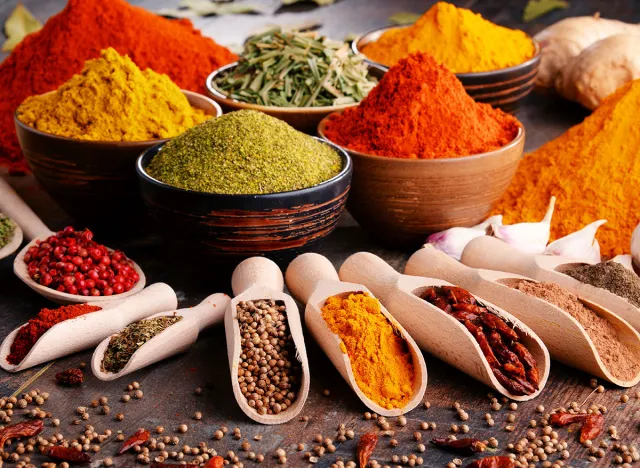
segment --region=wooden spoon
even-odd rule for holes
[[[342,266],[339,273],[341,279],[366,284],[390,310],[394,317],[412,333],[421,348],[489,386],[511,399],[519,401],[526,401],[538,396],[546,383],[549,374],[550,360],[547,348],[534,332],[510,314],[481,298],[476,296],[486,307],[508,323],[519,332],[522,342],[536,359],[540,376],[539,390],[529,395],[516,395],[511,393],[497,380],[478,343],[465,326],[453,317],[417,296],[429,286],[446,286],[452,284],[438,279],[403,275],[397,272],[382,259],[370,253],[360,252],[349,257]]]
[[[308,360],[299,312],[295,301],[288,295],[283,292],[284,284],[282,273],[280,269],[274,262],[263,257],[252,257],[241,262],[235,269],[232,276],[232,287],[234,296],[227,308],[225,315],[225,324],[228,354],[232,387],[237,403],[245,414],[253,420],[263,424],[280,424],[289,421],[297,416],[301,411],[307,399],[310,385],[310,374]],[[240,302],[253,301],[263,299],[283,302],[286,308],[286,316],[290,332],[297,352],[296,357],[301,363],[302,371],[301,384],[295,401],[287,408],[278,414],[268,415],[262,415],[249,405],[246,398],[242,393],[238,381],[238,367],[240,362],[241,344],[240,328],[238,322],[236,308]]]
[[[29,276],[26,263],[24,261],[24,256],[31,246],[35,245],[38,239],[43,240],[55,233],[47,227],[4,179],[0,178],[0,211],[15,221],[21,228],[26,238],[31,240],[17,255],[14,261],[14,273],[28,286],[42,296],[58,304],[63,304],[85,303],[88,299],[93,303],[102,303],[124,298],[140,292],[145,286],[146,278],[141,268],[132,260],[133,267],[139,276],[139,280],[131,290],[117,295],[89,297],[61,292],[38,283]]]
[[[180,321],[170,326],[144,344],[133,353],[125,366],[120,371],[115,373],[104,371],[101,367],[105,352],[113,336],[117,335],[121,330],[106,338],[97,346],[92,358],[92,371],[97,378],[104,381],[111,381],[174,355],[188,350],[196,341],[200,332],[207,327],[223,322],[225,311],[231,299],[226,294],[218,293],[209,296],[198,305],[194,307],[157,313],[146,318],[177,315],[184,317]]]
[[[482,269],[476,269],[466,266],[431,246],[427,245],[411,256],[405,267],[405,273],[417,276],[438,277],[460,286],[488,300],[508,311],[529,326],[542,340],[547,347],[552,358],[569,366],[574,367],[623,387],[635,386],[640,380],[640,374],[631,380],[625,381],[615,378],[604,364],[590,337],[580,323],[564,310],[550,303],[512,288],[508,286],[520,280],[536,281],[516,274]],[[584,305],[606,319],[614,325],[623,343],[640,359],[640,335],[626,322],[606,309],[594,303],[581,299]]]
[[[533,255],[524,253],[496,238],[488,236],[482,236],[471,241],[464,250],[461,259],[462,263],[472,267],[516,273],[539,281],[555,283],[583,299],[595,303],[619,316],[637,330],[640,330],[640,308],[636,307],[627,300],[607,290],[583,283],[563,273],[569,269],[584,265],[566,257],[545,255]]]
[[[24,324],[12,331],[4,340],[0,346],[0,367],[9,372],[16,372],[95,346],[106,337],[119,330],[130,323],[160,311],[174,309],[177,305],[177,296],[171,287],[164,283],[156,283],[136,294],[119,300],[108,302],[89,302],[89,304],[98,306],[104,309],[61,322],[53,326],[42,335],[22,361],[17,365],[13,365],[7,362],[7,357],[10,353],[10,349],[19,330]]]
[[[424,358],[417,345],[410,335],[381,303],[380,311],[405,340],[411,353],[416,375],[413,398],[403,407],[390,410],[379,405],[364,394],[360,389],[354,377],[349,356],[342,350],[340,337],[330,330],[322,316],[322,308],[329,297],[338,295],[345,296],[355,292],[366,292],[374,296],[364,285],[341,282],[335,269],[328,259],[316,253],[306,253],[293,260],[286,271],[286,283],[292,294],[301,302],[306,304],[305,323],[320,346],[349,385],[364,404],[375,413],[390,417],[407,413],[421,403],[427,384],[427,371]]]

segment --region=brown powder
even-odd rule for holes
[[[613,324],[586,306],[573,294],[552,283],[539,283],[523,280],[510,286],[528,295],[533,296],[555,305],[568,313],[581,324],[593,342],[604,364],[614,377],[621,380],[632,380],[640,371],[640,363],[637,355],[625,345],[620,342],[617,331]]]

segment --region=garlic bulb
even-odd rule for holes
[[[511,225],[492,225],[489,233],[524,252],[534,254],[540,254],[544,252],[550,237],[550,225],[555,205],[556,197],[551,197],[548,209],[542,221],[534,223],[530,222]]]
[[[600,248],[598,242],[595,238],[598,228],[607,222],[606,220],[598,220],[586,226],[581,229],[551,243],[546,248],[544,253],[548,255],[554,255],[563,256],[589,263],[598,263],[601,261]]]
[[[487,229],[492,225],[502,225],[502,215],[494,215],[478,225],[469,228],[463,227],[455,227],[430,235],[427,239],[427,244],[431,245],[437,249],[446,253],[455,259],[460,260],[462,252],[468,243],[473,239],[487,234]]]

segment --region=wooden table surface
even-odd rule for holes
[[[76,408],[104,395],[110,399],[111,413],[107,417],[92,409],[88,422],[99,431],[109,428],[130,434],[140,427],[165,426],[165,434],[180,436],[181,442],[194,446],[203,441],[223,455],[229,450],[240,452],[240,442],[227,435],[222,441],[214,441],[211,434],[221,426],[239,427],[255,452],[265,454],[265,466],[276,465],[272,453],[280,446],[288,452],[288,466],[307,466],[295,446],[302,441],[310,450],[316,433],[335,439],[340,422],[360,435],[374,427],[373,422],[363,420],[363,406],[307,333],[312,378],[310,395],[302,414],[311,417],[307,422],[295,421],[279,426],[263,426],[249,420],[236,405],[231,388],[222,325],[203,333],[192,350],[109,384],[96,380],[89,371],[81,389],[57,388],[53,377],[58,371],[90,361],[92,349],[15,375],[0,371],[0,396],[37,388],[52,394],[44,408],[62,421],[59,431],[71,439],[80,435],[85,425],[71,425]],[[496,426],[489,428],[483,414],[490,412],[489,389],[433,357],[426,355],[429,378],[426,399],[432,403],[429,410],[420,407],[409,413],[407,427],[399,427],[392,421],[400,447],[391,450],[388,438],[381,438],[373,458],[391,466],[391,454],[414,454],[417,443],[411,438],[420,421],[435,421],[439,428],[423,434],[425,439],[450,434],[450,424],[461,424],[450,405],[457,400],[469,414],[470,435],[482,439],[494,436],[499,440],[498,454],[505,454],[506,445],[523,436],[538,404],[550,409],[574,402],[606,405],[606,425],[616,425],[622,443],[631,444],[639,441],[640,400],[634,397],[639,388],[623,390],[605,384],[606,392],[591,394],[590,376],[554,362],[547,386],[538,399],[518,406],[515,432],[505,432],[507,409],[495,413]],[[267,24],[295,25],[313,20],[322,23],[321,31],[337,38],[387,24],[386,19],[397,11],[424,11],[433,2],[405,0],[344,0],[323,9],[307,4],[277,9],[277,1],[257,1],[276,14],[270,15],[244,15],[196,20],[196,24],[222,44],[240,44],[247,34]],[[176,257],[167,258],[170,248],[151,235],[117,241],[120,246],[145,269],[149,283],[165,281],[178,292],[181,306],[192,306],[213,292],[230,292],[230,275],[215,264],[184,266]],[[480,12],[493,21],[534,32],[565,16],[596,13],[635,22],[640,21],[640,6],[633,0],[573,1],[570,10],[554,12],[532,24],[523,24],[521,18],[524,1],[489,0],[477,1],[454,2]],[[534,149],[582,120],[587,113],[576,105],[533,94],[518,114],[527,129],[527,150]],[[0,334],[1,338],[49,304],[37,297],[12,274],[12,256],[0,262]],[[411,252],[388,250],[375,245],[347,214],[336,231],[317,250],[338,266],[352,253],[364,250],[379,255],[400,270]],[[8,179],[51,228],[62,228],[70,221],[29,176]],[[576,433],[560,429],[561,437],[570,443],[570,466],[597,465],[588,463],[586,449],[576,442]],[[62,8],[65,0],[22,0],[41,21]],[[328,467],[339,458],[354,460],[356,440],[338,444],[336,453],[323,456],[316,466]],[[424,466],[443,466],[457,456],[427,446]],[[135,380],[141,384],[145,398],[124,403],[119,401],[128,383]],[[133,2],[150,9],[174,6],[178,0],[141,0]],[[96,462],[115,453],[118,443],[111,438],[93,458]],[[4,0],[0,5],[0,24],[17,2]],[[116,458],[116,466],[133,466],[133,456]],[[610,450],[599,466],[609,466],[614,455]],[[189,426],[187,434],[177,434],[176,427],[183,423]],[[125,414],[124,422],[116,422],[113,417],[118,411]],[[625,405],[618,401],[624,392],[632,397]],[[202,421],[193,420],[195,410],[203,413]],[[202,396],[194,396],[196,386],[205,389]],[[51,436],[56,430],[48,426],[44,434]],[[109,235],[101,239],[110,246]],[[258,434],[263,436],[259,442],[252,439]],[[325,389],[331,390],[329,396],[322,395]],[[33,457],[39,463],[44,459]]]

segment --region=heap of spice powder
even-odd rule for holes
[[[0,248],[4,247],[10,242],[13,237],[16,227],[15,223],[11,219],[0,213]]]
[[[516,118],[487,104],[477,103],[468,95],[456,76],[426,53],[416,53],[402,60],[385,74],[380,82],[358,106],[333,115],[327,122],[325,134],[329,140],[342,146],[363,153],[390,157],[416,159],[456,158],[499,149],[514,140],[521,126]]]
[[[257,111],[244,110],[230,113],[196,126],[168,142],[151,161],[146,170],[153,177],[167,184],[189,190],[221,194],[262,194],[284,192],[314,186],[337,175],[342,170],[342,162],[339,154],[328,145],[298,131],[282,121]]]
[[[481,72],[502,69],[520,64],[535,56],[535,47],[531,38],[524,32],[503,27],[486,20],[482,16],[467,9],[460,8],[448,3],[440,2],[434,5],[411,26],[390,29],[383,33],[379,39],[364,46],[363,53],[373,60],[388,66],[393,66],[401,59],[414,52],[427,52],[455,73]]]
[[[607,223],[598,230],[597,236],[603,256],[610,257],[628,252],[632,232],[640,222],[640,193],[637,189],[640,185],[640,130],[635,119],[640,113],[640,80],[635,80],[623,86],[610,96],[589,116],[581,123],[522,159],[510,186],[495,209],[495,213],[504,214],[504,224],[539,221],[547,209],[548,200],[553,196],[558,197],[551,229],[551,237],[557,239],[579,230],[596,219],[606,219]]]
[[[355,380],[361,391],[369,398],[385,409],[403,408],[412,398],[416,379],[413,361],[407,342],[382,313],[380,304],[378,300],[364,293],[352,293],[347,297],[333,296],[328,298],[322,308],[322,316],[330,330],[341,338],[341,351],[348,355]]]
[[[10,364],[17,365],[21,362],[41,336],[52,327],[61,322],[89,313],[101,310],[101,307],[85,304],[75,304],[53,309],[43,309],[33,318],[28,321],[24,326],[20,328],[10,348],[10,352],[6,359]]]
[[[347,43],[318,36],[317,32],[282,32],[278,28],[250,38],[246,43],[237,67],[218,77],[214,83],[219,90],[235,100],[267,106],[296,107],[336,106],[356,103],[362,100],[376,84],[377,80],[369,75],[368,66],[362,55],[353,53]]]
[[[171,138],[204,121],[208,118],[203,110],[193,108],[178,86],[171,81],[167,75],[159,74],[150,69],[140,70],[127,55],[121,56],[113,47],[101,51],[100,58],[87,61],[81,74],[76,75],[54,92],[27,98],[17,110],[17,117],[23,123],[43,132],[65,137],[96,141],[142,141]]]
[[[171,316],[162,316],[145,319],[130,324],[119,333],[111,338],[105,351],[101,365],[103,371],[112,373],[116,373],[122,370],[129,361],[131,357],[140,347],[166,329],[172,325],[182,320],[182,316],[176,315]]]
[[[564,271],[565,274],[574,278],[584,283],[607,290],[617,295],[626,299],[636,307],[640,308],[640,277],[631,270],[616,262],[610,261],[591,265],[584,265]]]
[[[533,296],[555,305],[566,312],[579,322],[591,339],[604,364],[614,377],[626,381],[634,379],[640,372],[640,350],[634,350],[622,343],[615,326],[609,321],[581,302],[578,297],[553,283],[540,283],[524,280],[508,285],[528,295]]]
[[[289,408],[296,399],[301,385],[302,371],[300,363],[296,358],[296,348],[289,327],[284,302],[266,299],[251,301],[242,301],[237,304],[236,311],[241,339],[240,359],[238,365],[238,383],[241,392],[247,400],[247,404],[259,414],[276,415]]]
[[[16,171],[26,171],[26,164],[21,154],[14,127],[13,116],[16,109],[27,97],[55,90],[83,68],[85,61],[98,57],[103,49],[112,47],[121,54],[126,54],[142,69],[150,68],[156,72],[167,74],[180,88],[198,92],[205,92],[205,79],[212,71],[237,59],[235,55],[209,38],[205,37],[186,19],[172,20],[160,17],[141,8],[129,5],[125,0],[69,0],[67,6],[58,14],[50,18],[40,31],[27,36],[0,65],[0,164]]]

